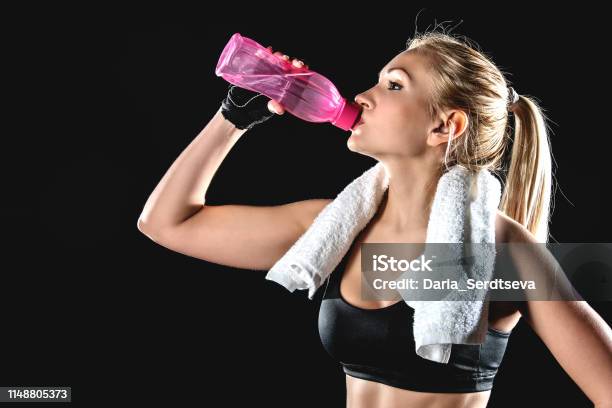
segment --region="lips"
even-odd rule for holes
[[[360,117],[359,121],[357,123],[354,127],[354,129],[358,127],[364,123],[363,117]]]

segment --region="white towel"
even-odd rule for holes
[[[379,162],[349,184],[319,213],[310,227],[269,271],[265,277],[280,284],[290,291],[308,289],[308,298],[312,299],[317,290],[342,259],[357,236],[375,214],[389,183],[389,177],[383,164]],[[475,174],[458,164],[449,168],[439,179],[429,216],[426,243],[495,243],[495,220],[501,194],[500,182],[488,171],[484,169]],[[484,342],[488,326],[488,300],[484,300],[483,292],[468,292],[451,291],[447,300],[425,301],[405,300],[414,310],[413,331],[417,355],[441,363],[448,363],[452,344],[480,344]],[[489,280],[493,273],[496,252],[494,245],[468,245],[476,262],[466,266],[457,261],[457,268],[461,269],[461,281],[469,278]],[[457,249],[457,253],[448,255],[448,259],[461,259],[466,256]]]

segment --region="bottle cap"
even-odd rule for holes
[[[360,117],[361,109],[360,105],[352,102],[348,102],[344,98],[344,103],[340,113],[336,120],[331,122],[334,125],[346,131],[351,130],[356,123]]]

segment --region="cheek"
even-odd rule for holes
[[[395,107],[389,110],[389,114],[387,117],[387,129],[393,133],[405,135],[412,135],[422,133],[426,127],[426,121],[424,113],[417,107],[411,106],[402,106],[400,107]]]
[[[377,105],[378,115],[367,124],[363,133],[359,132],[348,139],[348,147],[352,150],[360,150],[377,153],[384,152],[393,152],[397,154],[418,155],[424,150],[426,140],[424,136],[427,125],[425,118],[425,113],[417,103],[399,103],[395,100],[384,99]]]
[[[416,131],[415,129],[408,127],[391,134],[387,142],[388,147],[391,151],[408,155],[416,155],[423,151],[425,143],[420,131]]]
[[[424,115],[424,111],[421,105],[415,101],[407,98],[407,100],[403,99],[399,102],[396,100],[392,101],[387,105],[385,110],[387,119],[392,126],[407,127],[415,127],[422,126]]]
[[[426,113],[417,107],[404,106],[402,109],[397,109],[390,118],[387,129],[387,140],[388,144],[394,151],[401,152],[408,154],[420,154],[426,147],[426,138],[428,122]]]

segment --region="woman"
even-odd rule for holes
[[[360,242],[425,242],[428,215],[436,183],[446,167],[457,163],[471,170],[500,170],[509,140],[507,133],[508,111],[514,112],[516,122],[511,160],[495,227],[496,242],[538,243],[547,241],[551,182],[551,159],[544,117],[533,99],[513,94],[500,70],[485,56],[466,43],[447,34],[430,32],[417,36],[382,69],[378,84],[354,98],[363,107],[362,122],[347,141],[348,149],[383,162],[391,178],[387,194],[377,213],[346,254],[346,270],[335,274],[338,289],[347,305],[366,313],[368,309],[385,312],[396,306],[395,302],[367,301],[360,298]],[[203,198],[214,174],[231,148],[249,128],[285,111],[278,102],[259,98],[249,91],[232,88],[222,106],[205,128],[174,162],[150,196],[138,221],[138,229],[156,242],[170,249],[211,262],[238,268],[269,270],[310,226],[317,215],[332,199],[315,199],[268,207],[236,205],[208,206]],[[612,337],[610,328],[586,302],[527,301],[523,302],[490,302],[489,327],[502,337],[508,336],[522,315],[586,395],[599,407],[612,403],[609,386],[612,382]],[[485,407],[492,389],[453,392],[451,383],[437,384],[439,392],[425,392],[421,389],[388,385],[384,377],[366,379],[346,374],[347,407]],[[304,64],[294,59],[296,67]],[[277,51],[280,58],[290,59]]]

